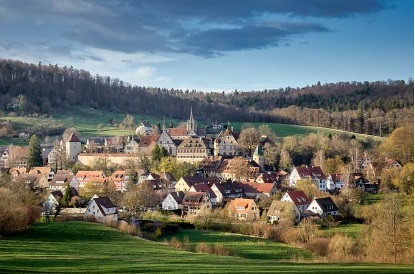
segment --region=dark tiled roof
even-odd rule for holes
[[[67,142],[81,142],[77,136],[76,137],[75,133],[72,133],[68,139]]]
[[[323,211],[324,212],[333,211],[337,211],[338,209],[337,205],[334,202],[331,197],[327,197],[323,198],[316,198],[315,200],[320,207]]]

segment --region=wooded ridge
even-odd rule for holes
[[[206,123],[231,121],[236,122],[272,122],[319,126],[376,135],[386,135],[405,123],[413,121],[414,87],[412,78],[407,81],[397,80],[370,82],[343,82],[322,84],[318,81],[316,85],[299,88],[288,87],[270,90],[256,91],[210,92],[206,93],[193,90],[170,89],[155,87],[134,86],[119,79],[107,76],[93,75],[87,71],[70,67],[60,67],[56,65],[30,64],[15,60],[0,59],[0,111],[13,112],[17,115],[26,115],[35,113],[51,115],[77,105],[116,112],[182,119],[187,118],[191,106],[195,116]]]

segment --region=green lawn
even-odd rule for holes
[[[363,224],[357,223],[351,223],[349,224],[343,224],[335,226],[334,227],[321,229],[321,230],[325,236],[332,236],[336,234],[342,234],[349,237],[354,238],[355,238],[364,230],[362,229],[367,229],[367,226]]]
[[[161,243],[138,239],[99,224],[79,222],[65,222],[61,223],[38,223],[20,233],[0,240],[0,273],[24,273],[28,272],[57,273],[200,273],[274,273],[279,272],[304,273],[413,273],[413,265],[369,264],[329,264],[309,262],[299,263],[283,257],[281,249],[290,248],[288,253],[293,252],[291,248],[284,245],[274,244],[251,238],[239,236],[204,233],[189,235],[189,239],[209,239],[210,243],[217,239],[223,241],[227,245],[232,246],[231,239],[235,240],[234,244],[238,251],[239,257],[219,256],[204,254],[198,254],[174,249]],[[275,255],[272,255],[272,249],[275,249]]]

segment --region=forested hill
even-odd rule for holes
[[[187,119],[191,105],[196,118],[208,122],[218,121],[261,122],[272,122],[302,124],[329,127],[371,134],[383,135],[389,133],[395,128],[406,122],[413,120],[414,87],[412,79],[408,81],[346,82],[327,84],[318,83],[310,87],[280,89],[260,91],[220,93],[214,92],[206,93],[195,91],[150,87],[134,86],[119,79],[106,76],[92,75],[88,71],[54,65],[31,64],[18,61],[0,59],[0,111],[14,111],[17,115],[25,115],[33,113],[52,114],[59,110],[64,110],[76,105],[117,112],[143,114],[159,117],[167,117],[179,119]]]

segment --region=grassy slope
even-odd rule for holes
[[[198,254],[177,250],[159,243],[141,240],[121,233],[115,230],[98,224],[78,222],[67,222],[63,223],[39,223],[20,233],[8,238],[0,240],[0,273],[42,272],[57,273],[75,272],[80,273],[116,273],[125,273],[129,272],[138,273],[270,273],[281,272],[314,273],[413,273],[413,265],[367,264],[326,264],[282,262],[286,259],[279,254],[286,252],[280,250],[291,247],[270,243],[262,244],[247,237],[244,245],[243,240],[236,243],[232,243],[233,236],[224,235],[221,239],[217,234],[212,237],[207,234],[193,236],[213,241],[220,239],[228,246],[234,245],[242,257],[226,257],[203,254]],[[272,255],[272,249],[268,248],[263,252],[269,244],[275,249],[275,255]],[[249,250],[248,245],[256,247]]]
[[[10,116],[0,117],[3,119],[8,119],[12,121],[14,130],[18,133],[37,126],[48,125],[62,125],[67,128],[73,127],[77,129],[83,137],[116,136],[125,136],[133,134],[133,131],[125,130],[121,130],[118,126],[109,124],[110,118],[117,124],[123,121],[127,114],[107,112],[88,108],[77,107],[62,114],[56,115],[52,118],[24,117],[8,117]],[[324,128],[304,126],[270,123],[265,123],[271,127],[279,138],[281,138],[292,135],[299,137],[307,135],[311,133],[323,132],[325,135],[343,132],[341,131]],[[28,139],[18,138],[0,138],[0,146],[12,144],[19,145],[28,145]],[[143,120],[146,120],[153,124],[163,123],[163,120],[160,118],[142,115],[132,115],[136,124]],[[171,121],[175,125],[183,121],[167,119],[165,124],[169,126]],[[231,123],[236,130],[240,130],[244,123]],[[61,138],[61,136],[52,136],[43,141],[47,143],[53,142],[54,138]],[[357,138],[364,139],[366,135],[355,134]],[[249,123],[255,126],[261,125],[263,123]],[[101,128],[97,129],[99,124],[101,124]]]

